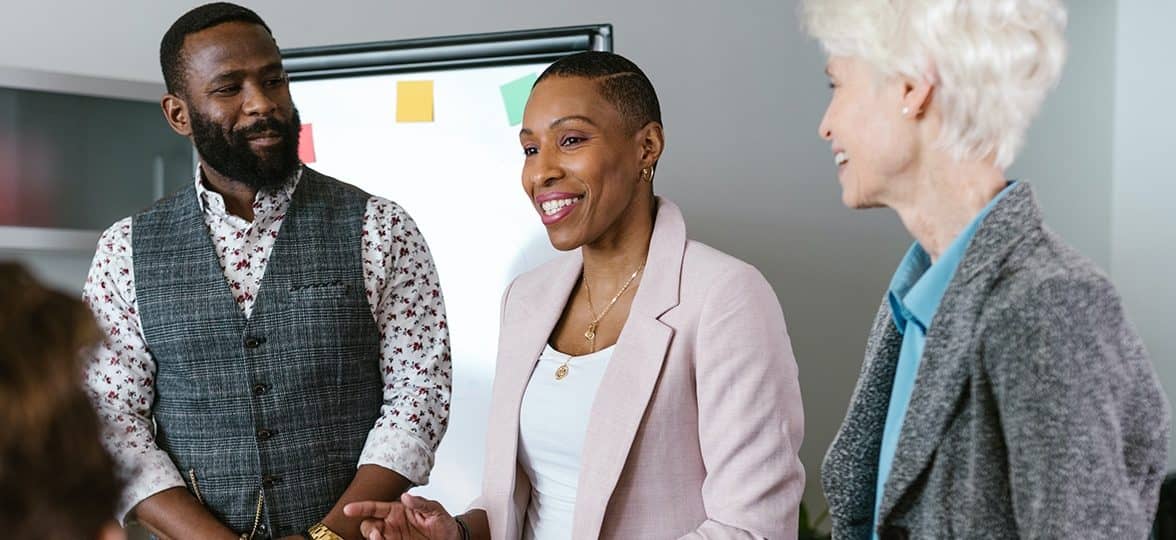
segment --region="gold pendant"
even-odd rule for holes
[[[590,324],[587,330],[584,335],[588,341],[594,341],[595,335],[595,330],[596,324]]]
[[[565,363],[557,368],[555,375],[556,380],[562,380],[568,375],[569,369],[568,365]]]

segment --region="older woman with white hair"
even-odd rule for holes
[[[836,538],[1144,538],[1150,525],[1166,453],[1168,407],[1146,352],[1107,277],[1045,226],[1029,184],[1005,176],[1044,97],[1057,81],[1064,62],[1066,12],[1059,0],[804,0],[806,29],[825,47],[833,96],[819,128],[832,147],[845,204],[853,208],[891,207],[916,241],[898,267],[871,331],[864,363],[846,418],[825,459],[822,474]]]

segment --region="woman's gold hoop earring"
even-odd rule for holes
[[[653,173],[652,168],[646,168],[641,170],[641,180],[647,182],[652,182],[653,177]]]

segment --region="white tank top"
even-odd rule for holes
[[[520,429],[518,459],[531,484],[530,502],[527,508],[523,540],[571,539],[573,518],[583,443],[594,398],[612,354],[613,346],[582,357],[562,354],[548,345],[541,354],[524,395],[520,413]],[[556,380],[555,371],[569,358],[569,372],[563,380]]]

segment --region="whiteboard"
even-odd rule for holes
[[[415,219],[431,250],[442,285],[451,337],[454,379],[449,428],[438,451],[429,485],[413,492],[442,502],[451,512],[460,513],[480,492],[487,416],[496,355],[501,293],[515,276],[557,255],[520,182],[523,154],[518,139],[519,124],[511,124],[501,86],[534,77],[550,64],[544,63],[299,81],[292,82],[291,93],[313,143],[313,157],[304,156],[311,168],[398,203]],[[397,122],[400,82],[416,83],[433,81],[432,121]]]

